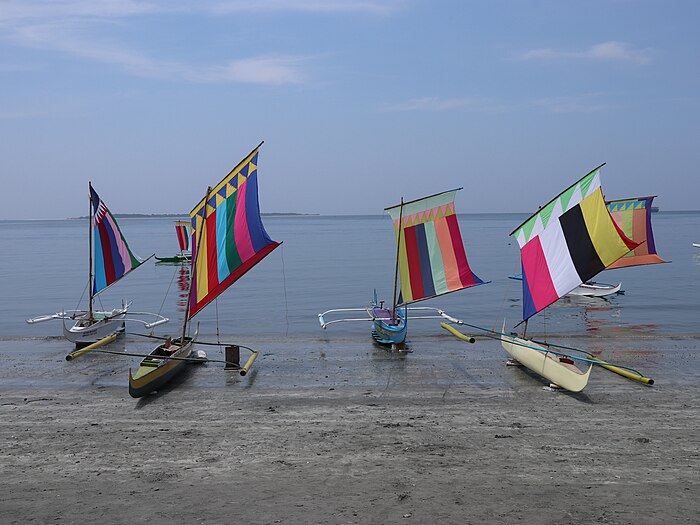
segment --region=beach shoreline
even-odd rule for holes
[[[414,353],[401,356],[362,345],[331,348],[310,341],[309,354],[285,353],[273,347],[256,362],[257,370],[244,378],[215,366],[192,367],[168,389],[137,401],[128,397],[125,373],[130,364],[106,355],[83,356],[73,364],[55,362],[66,347],[50,339],[38,350],[50,366],[31,383],[31,366],[17,342],[0,341],[0,352],[10,365],[2,369],[0,443],[3,471],[2,523],[417,523],[692,523],[696,522],[699,457],[700,397],[695,366],[677,381],[661,375],[651,388],[597,368],[585,392],[575,394],[553,391],[526,371],[502,365],[507,356],[480,342],[467,348],[417,338]],[[656,354],[637,358],[650,365],[668,356]],[[697,340],[682,340],[690,352]]]

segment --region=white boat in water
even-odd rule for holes
[[[590,282],[583,283],[567,294],[567,295],[572,296],[599,297],[604,297],[619,293],[621,293],[621,283],[615,285],[590,281]]]
[[[575,288],[566,295],[571,296],[600,297],[604,297],[619,293],[624,293],[621,289],[621,283],[615,285],[590,281],[583,283]],[[515,280],[522,280],[522,275],[512,275],[508,277]]]
[[[112,335],[124,333],[126,322],[136,322],[149,329],[167,322],[167,318],[155,313],[129,311],[130,303],[122,302],[120,307],[109,310],[95,310],[94,302],[97,295],[151,258],[139,259],[130,249],[115,219],[93,188],[89,183],[90,204],[89,221],[90,226],[89,241],[90,246],[89,277],[88,284],[89,292],[88,309],[66,310],[52,314],[39,316],[25,321],[30,324],[53,320],[63,320],[63,335],[79,348],[94,343]],[[68,327],[65,321],[73,321],[73,325]]]

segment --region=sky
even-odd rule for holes
[[[654,195],[661,210],[699,210],[700,122],[700,1],[660,0],[246,0],[148,0],[0,1],[0,220],[65,218],[87,214],[89,180],[113,213],[186,213],[255,146],[262,141],[258,170],[261,211],[282,213],[377,214],[399,202],[462,186],[455,203],[459,213],[532,212],[601,163],[603,190],[608,199]]]

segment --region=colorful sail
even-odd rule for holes
[[[190,222],[186,221],[176,221],[175,226],[178,242],[181,252],[189,251],[190,249],[191,236],[190,229]]]
[[[393,220],[398,242],[398,260],[401,288],[400,304],[406,304],[485,283],[470,270],[463,244],[454,204],[455,193],[459,190],[452,190],[385,209]]]
[[[190,317],[192,317],[281,244],[270,239],[264,228],[259,211],[257,173],[259,145],[219,183],[209,191],[207,197],[198,203],[190,213],[192,232],[192,286],[190,298]]]
[[[594,276],[637,247],[638,243],[628,238],[613,221],[605,205],[600,180],[600,166],[591,172],[551,201],[510,234],[519,242],[521,252],[523,284],[523,321],[531,317]]]
[[[655,196],[607,201],[607,207],[613,219],[626,236],[641,244],[636,248],[608,267],[608,269],[618,268],[641,265],[655,264],[667,262],[657,255],[651,221],[652,203]]]
[[[120,279],[125,275],[136,268],[145,261],[133,254],[120,230],[114,217],[90,184],[90,196],[93,209],[93,264],[94,268],[93,289],[93,294],[96,294]]]

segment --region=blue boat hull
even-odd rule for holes
[[[389,345],[400,344],[405,342],[407,330],[406,315],[406,310],[397,309],[398,316],[391,320],[391,311],[375,305],[373,309],[374,322],[373,323],[372,336],[376,342],[385,345]]]

